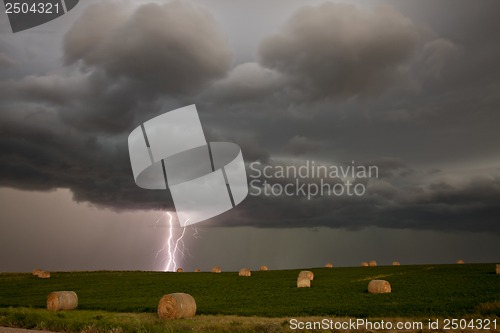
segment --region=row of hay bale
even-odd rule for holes
[[[373,267],[377,266],[377,262],[374,260],[372,260],[368,262],[361,262],[360,266],[365,267]],[[401,265],[400,262],[396,261],[394,261],[393,263],[392,261],[392,266],[399,266]],[[465,263],[464,260],[458,260],[454,263],[459,264],[463,264]]]
[[[372,261],[361,262],[360,265],[362,267],[376,267],[377,265],[377,261],[375,260],[370,260]],[[251,276],[251,272],[249,273],[245,271],[245,272],[242,271],[246,270],[250,270],[247,268],[242,268],[239,275],[242,276]],[[220,266],[216,266],[211,269],[212,274],[213,273],[221,273],[221,269]],[[259,270],[262,271],[267,271],[269,267],[265,266],[260,266]],[[393,263],[392,261],[392,266],[399,266],[401,265],[399,261],[394,261]],[[333,268],[333,264],[332,263],[328,263],[323,267],[328,268]],[[456,264],[465,264],[464,260],[458,260],[457,259]],[[183,268],[179,268],[178,267],[177,272],[184,272]],[[198,268],[193,271],[196,272],[201,272],[201,269]],[[49,276],[50,278],[50,274],[49,272]]]
[[[377,261],[375,260],[365,262],[361,262],[360,265],[362,267],[376,267],[377,265]],[[251,272],[250,269],[246,268],[242,268],[239,273],[239,276],[251,276]],[[221,269],[220,266],[216,266],[211,269],[212,274],[213,273],[221,273]],[[261,271],[265,271],[269,270],[267,266],[260,266],[259,270]],[[393,263],[392,261],[392,266],[399,266],[401,265],[399,261],[394,261]],[[323,267],[328,268],[333,268],[333,264],[332,263],[328,263]],[[456,264],[464,264],[464,260],[458,260],[457,259]],[[178,267],[177,272],[183,272],[183,268],[179,268]],[[193,271],[196,272],[201,272],[201,269],[198,268]]]
[[[251,275],[251,270],[248,268],[243,268],[239,271],[238,275],[244,277],[250,277]],[[312,277],[308,280],[310,281],[313,280],[313,279],[314,276],[312,272],[308,271],[303,271],[299,273],[299,279],[303,274],[307,275],[307,277]],[[262,271],[267,271],[269,267],[265,266],[260,266],[259,270]],[[333,264],[332,263],[328,263],[324,266],[327,268],[333,268]]]
[[[216,266],[211,269],[212,274],[213,273],[221,273],[222,271],[220,267],[221,266]],[[177,274],[178,273],[180,273],[184,272],[183,268],[180,267],[176,269]],[[193,272],[201,272],[201,270],[200,268],[196,268]]]
[[[360,266],[365,267],[373,267],[377,266],[377,262],[374,260],[372,260],[368,262],[361,262]]]
[[[220,266],[214,266],[211,270],[212,273],[221,273],[222,271]],[[241,272],[245,270],[248,270],[248,272],[242,273],[243,275],[240,274],[240,276],[251,276],[251,272],[248,268],[244,268],[239,271]],[[267,271],[269,270],[267,266],[263,265],[258,269],[261,271]],[[176,272],[181,273],[185,271],[181,268],[177,268]],[[196,272],[201,272],[201,268],[197,268],[193,271]]]
[[[50,278],[50,272],[42,270],[37,268],[37,269],[33,270],[32,274],[40,278]],[[361,262],[360,266],[365,267],[376,267],[378,263],[374,260],[367,262]],[[214,266],[211,270],[212,273],[221,273],[222,271],[220,266]],[[268,267],[264,265],[259,268],[260,271],[267,271]],[[392,262],[392,266],[401,266],[399,261]],[[333,268],[333,263],[328,263],[324,265],[327,268]],[[455,264],[465,264],[464,260],[457,260]],[[177,268],[176,272],[184,272],[183,268]],[[201,268],[196,268],[193,272],[201,272]],[[249,276],[252,274],[244,274],[239,276]],[[243,270],[250,270],[244,267],[240,272]]]
[[[246,268],[242,268],[240,271],[241,274],[238,275],[242,276],[251,276],[251,273],[250,269]],[[211,269],[212,274],[213,273],[221,273],[221,269],[220,266],[216,266]],[[263,265],[259,267],[259,271],[267,271],[269,270],[268,266]],[[333,268],[333,264],[332,263],[328,263],[324,265],[327,268]],[[177,268],[176,272],[180,273],[185,271],[181,268]],[[197,268],[193,271],[196,272],[201,272],[201,268]],[[249,275],[247,271],[246,270],[250,271]]]
[[[375,260],[370,260],[372,261],[365,262],[361,262],[360,265],[362,267],[376,267],[377,265],[377,261]],[[400,262],[396,261],[394,261],[393,263],[392,261],[392,266],[399,266],[401,265]]]
[[[212,273],[221,273],[222,271],[220,266],[214,266],[211,270]],[[180,273],[185,271],[181,268],[177,268],[176,272]],[[199,268],[197,268],[193,271],[196,272],[201,272],[201,269]]]
[[[376,267],[377,265],[377,261],[375,260],[370,260],[372,261],[361,262],[360,265],[362,267]],[[211,272],[216,273],[220,273],[221,271],[220,266],[214,266],[216,267],[212,268]],[[269,267],[265,266],[260,266],[260,271],[267,271]],[[401,265],[399,261],[394,261],[393,263],[392,261],[392,266],[399,266]],[[323,267],[328,268],[332,268],[334,267],[332,263],[328,263]],[[457,259],[456,264],[465,264],[464,260],[458,260]],[[183,272],[183,268],[179,268],[178,267],[177,272]],[[198,268],[193,271],[196,272],[200,272],[202,271]],[[248,275],[240,275],[243,276],[250,276]],[[246,269],[248,268],[242,268],[242,270]]]

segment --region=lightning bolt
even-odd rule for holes
[[[166,212],[161,215],[155,222],[155,228],[158,227],[159,222],[166,216],[168,215],[168,219],[167,238],[166,242],[162,248],[158,250],[155,256],[156,260],[162,252],[167,252],[167,257],[161,261],[166,263],[166,267],[165,265],[164,271],[176,271],[179,266],[180,261],[184,259],[186,251],[190,255],[189,251],[186,247],[183,239],[187,228],[182,228],[182,233],[174,241],[174,228],[173,217],[170,212]],[[186,220],[189,221],[189,218]]]
[[[179,250],[179,253],[183,256],[179,259],[181,260],[183,259],[185,255],[184,256],[185,245],[183,239],[186,229],[187,228],[183,228],[181,235],[177,240],[175,243],[175,246],[172,253],[173,255],[173,266],[174,266],[173,270],[175,271],[177,267],[177,264],[175,260],[175,255]],[[179,249],[179,245],[180,241],[182,244],[182,250]]]
[[[173,221],[172,223],[173,218],[170,212],[167,212],[167,213],[169,217],[169,221],[168,236],[167,244],[168,248],[168,260],[167,265],[165,269],[165,271],[169,271],[170,266],[173,265],[173,267],[172,271],[175,271],[177,267],[176,268],[175,257],[175,251],[173,254],[171,250],[171,246],[173,235]]]

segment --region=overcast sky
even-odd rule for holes
[[[365,196],[318,196],[310,200],[302,196],[249,196],[237,208],[185,230],[186,256],[178,263],[188,270],[220,265],[224,271],[267,264],[270,268],[322,267],[327,261],[344,267],[375,259],[382,263],[450,263],[462,258],[467,262],[499,262],[500,252],[500,44],[498,40],[500,3],[494,0],[402,1],[230,1],[226,0],[160,1],[83,1],[69,13],[47,24],[14,35],[3,9],[0,16],[0,271],[30,271],[38,266],[52,270],[91,270],[95,269],[162,270],[165,266],[163,252],[156,256],[168,237],[167,220],[161,214],[176,211],[168,191],[143,190],[134,184],[127,147],[127,135],[141,123],[167,111],[195,103],[208,141],[232,141],[241,147],[249,176],[252,161],[262,166],[301,165],[309,161],[327,165],[376,165],[379,170],[379,178],[356,180],[366,186]],[[180,235],[182,228],[175,226],[173,233]]]

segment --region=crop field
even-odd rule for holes
[[[55,272],[50,279],[39,279],[29,274],[6,273],[0,275],[0,327],[3,317],[15,316],[16,308],[44,309],[49,292],[60,290],[71,290],[77,292],[79,299],[78,310],[73,312],[98,311],[120,313],[155,314],[160,297],[165,294],[180,292],[191,294],[196,299],[198,315],[253,316],[273,318],[305,317],[310,316],[372,318],[451,318],[500,317],[500,275],[495,275],[495,264],[466,264],[459,265],[381,266],[377,267],[311,268],[315,276],[310,288],[296,288],[296,279],[300,270],[254,271],[251,277],[239,277],[237,272],[210,273],[116,272],[101,271],[97,272]],[[383,279],[389,281],[392,287],[392,294],[368,294],[367,289],[368,282],[373,279]]]

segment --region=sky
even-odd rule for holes
[[[184,232],[184,253],[177,256],[177,267],[207,270],[216,265],[230,271],[267,265],[271,269],[320,267],[331,261],[337,266],[354,266],[373,259],[384,265],[396,260],[406,264],[500,261],[500,44],[495,32],[500,31],[499,1],[446,0],[376,1],[309,1],[297,0],[255,1],[201,0],[183,1],[84,1],[58,19],[23,32],[13,33],[3,9],[0,16],[0,271],[30,271],[37,267],[55,271],[74,270],[165,270],[168,257],[163,250],[170,232],[166,212],[176,213],[170,191],[143,190],[134,184],[126,138],[135,127],[159,114],[196,103],[207,141],[228,141],[240,145],[249,178],[281,186],[297,181],[296,176],[262,178],[253,167],[273,169],[314,163],[326,166],[377,166],[378,177],[350,179],[324,179],[330,185],[349,180],[365,189],[364,195],[255,195],[255,190],[236,208],[184,230],[173,220],[172,234],[176,239]],[[312,184],[320,180],[314,177],[298,180]]]

